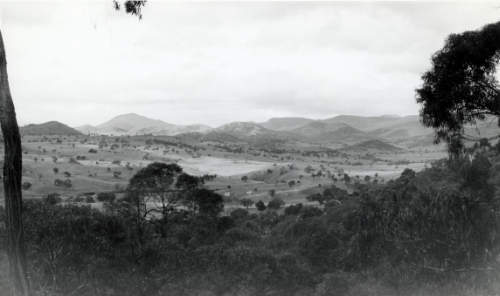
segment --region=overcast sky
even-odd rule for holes
[[[132,112],[178,124],[204,123],[213,126],[232,121],[263,121],[271,117],[294,116],[325,118],[340,114],[373,115],[393,114],[406,115],[419,113],[413,92],[420,84],[420,75],[429,68],[431,54],[442,47],[445,38],[449,33],[479,28],[485,24],[497,21],[500,15],[499,5],[491,3],[377,3],[217,2],[198,3],[149,1],[142,20],[114,11],[111,0],[100,2],[0,2],[0,25],[6,45],[10,85],[21,124],[58,120],[73,126],[101,123],[118,114]]]

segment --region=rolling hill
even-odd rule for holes
[[[261,126],[271,130],[278,131],[290,131],[304,126],[315,121],[312,119],[297,117],[285,117],[283,118],[272,118],[265,122],[261,123],[258,124],[261,125]]]
[[[40,124],[29,124],[20,128],[20,133],[24,135],[79,135],[83,134],[77,130],[57,121],[50,121]]]
[[[369,140],[365,141],[339,149],[346,152],[350,151],[357,152],[395,152],[402,151],[403,149],[399,147],[393,145],[376,139],[372,140]]]
[[[175,128],[175,125],[166,123],[160,120],[151,119],[134,113],[130,113],[117,116],[106,122],[96,126],[98,133],[103,134],[113,134],[117,135],[126,134],[131,135],[150,134],[154,134],[159,131],[166,130],[170,130]]]
[[[353,143],[373,138],[368,134],[344,123],[333,123],[322,121],[313,121],[306,125],[289,132],[301,136],[303,141],[307,141],[317,143]]]
[[[214,131],[231,135],[237,137],[248,138],[246,137],[257,136],[267,134],[272,134],[277,132],[268,129],[256,123],[250,122],[233,122],[231,123],[225,124],[213,130]]]
[[[320,136],[323,138],[323,142],[338,142],[340,141],[346,143],[353,143],[361,141],[365,141],[365,140],[374,138],[373,136],[365,132],[347,125],[334,130],[328,132]]]
[[[321,121],[313,121],[298,128],[292,130],[289,132],[308,138],[315,138],[325,134],[326,133],[334,131],[347,126],[347,125],[342,123],[338,124],[331,124]]]
[[[171,136],[189,134],[186,137],[194,141],[243,142],[262,145],[266,142],[280,144],[285,144],[290,147],[298,144],[313,145],[350,145],[371,140],[377,140],[405,147],[432,145],[433,135],[433,130],[422,125],[417,115],[407,116],[399,116],[389,115],[368,117],[349,115],[341,115],[325,119],[318,120],[300,117],[294,117],[272,118],[262,123],[248,122],[231,122],[215,128],[200,124],[190,125],[177,125],[139,115],[134,113],[130,113],[117,116],[106,122],[96,126],[86,125],[75,128],[84,134],[131,135],[142,135]],[[499,134],[496,120],[488,120],[466,128],[468,134],[483,137]],[[47,128],[47,133],[54,133],[51,128]],[[27,129],[36,129],[36,125]],[[33,133],[41,133],[40,129]],[[76,132],[67,130],[70,134]]]
[[[398,142],[427,137],[433,133],[432,129],[424,127],[419,121],[419,117],[415,115],[409,116],[388,115],[367,117],[350,115],[340,115],[328,119],[318,120],[297,117],[283,118],[273,118],[259,125],[275,131],[288,131],[303,138],[303,140],[316,142],[327,143],[343,142],[348,144],[373,139],[379,139],[390,142],[394,141]]]
[[[372,136],[379,137],[386,139],[396,139],[427,135],[433,133],[432,129],[424,127],[419,121],[419,117],[415,115],[407,116],[387,116],[389,115],[374,117],[368,117],[345,115],[340,115],[323,121],[333,123],[342,123],[347,124],[355,128],[371,134]]]
[[[231,122],[215,128],[200,124],[194,125],[177,125],[139,115],[134,113],[130,113],[117,116],[106,122],[95,126],[86,125],[76,128],[84,134],[143,135],[148,134],[170,136],[188,133],[195,133],[206,134],[213,132],[206,140],[221,140],[226,139],[230,141],[256,139],[260,142],[266,139],[284,141],[293,141],[323,143],[337,143],[350,144],[372,139],[379,139],[391,142],[399,142],[427,136],[433,133],[432,129],[423,127],[419,121],[418,116],[384,116],[368,117],[348,115],[340,115],[328,119],[320,120],[298,117],[272,118],[262,123],[248,122]]]
[[[349,115],[339,115],[322,121],[329,123],[343,123],[351,126],[357,129],[365,131],[378,129],[380,128],[392,126],[394,123],[398,122],[406,117],[393,116],[391,115],[373,116],[369,117]],[[418,121],[418,116],[409,116],[408,119]]]
[[[204,134],[203,134],[200,140],[206,142],[211,142],[228,143],[232,143],[243,142],[243,140],[231,134],[226,133],[217,131],[210,131]]]
[[[150,118],[133,113],[130,113],[117,116],[106,122],[95,126],[87,125],[76,128],[84,133],[91,133],[113,135],[143,135],[147,134],[160,135],[175,135],[183,133],[198,132],[203,133],[212,129],[208,126],[199,124],[195,125],[178,125],[167,123],[163,121]]]
[[[219,127],[208,133],[207,136],[216,134],[220,140],[222,135],[227,138],[233,137],[231,142],[235,142],[238,138],[240,142],[244,142],[259,149],[278,149],[283,145],[287,143],[293,143],[298,139],[297,135],[286,131],[277,131],[268,129],[261,126],[260,124],[252,122],[235,122],[226,124]]]

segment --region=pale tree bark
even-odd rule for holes
[[[7,253],[9,260],[10,273],[12,284],[12,295],[17,296],[28,296],[30,293],[29,287],[24,244],[24,237],[22,219],[22,193],[21,189],[22,167],[22,156],[21,139],[17,122],[14,106],[11,95],[8,81],[6,55],[2,35],[0,30],[0,123],[4,141],[4,157],[3,178],[7,236]]]

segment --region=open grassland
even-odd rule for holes
[[[273,197],[279,197],[289,204],[305,202],[307,196],[321,191],[322,187],[334,184],[338,187],[348,189],[350,184],[368,182],[383,182],[398,176],[404,168],[411,168],[417,171],[429,166],[431,162],[444,156],[443,147],[422,147],[389,152],[370,149],[359,151],[346,151],[339,153],[307,150],[289,151],[271,151],[245,147],[234,148],[234,145],[226,145],[219,143],[172,143],[145,136],[130,137],[50,136],[23,136],[23,172],[24,194],[25,198],[40,198],[53,193],[60,194],[63,199],[72,200],[81,196],[88,196],[100,192],[123,192],[129,180],[137,171],[153,162],[177,163],[188,173],[194,175],[216,175],[206,186],[224,196],[227,208],[238,207],[242,198],[267,202]]]

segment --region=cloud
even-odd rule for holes
[[[121,113],[135,112],[174,123],[202,123],[217,125],[230,121],[252,120],[261,121],[273,116],[306,116],[322,118],[344,113],[366,115],[395,114],[415,114],[419,111],[414,99],[414,89],[420,85],[420,76],[430,65],[430,55],[441,47],[447,34],[478,28],[497,19],[498,11],[489,3],[435,3],[255,2],[219,2],[213,3],[149,2],[142,20],[116,12],[108,2],[11,2],[0,4],[0,22],[6,43],[11,87],[19,116],[24,123],[57,120],[73,125],[101,122]]]

